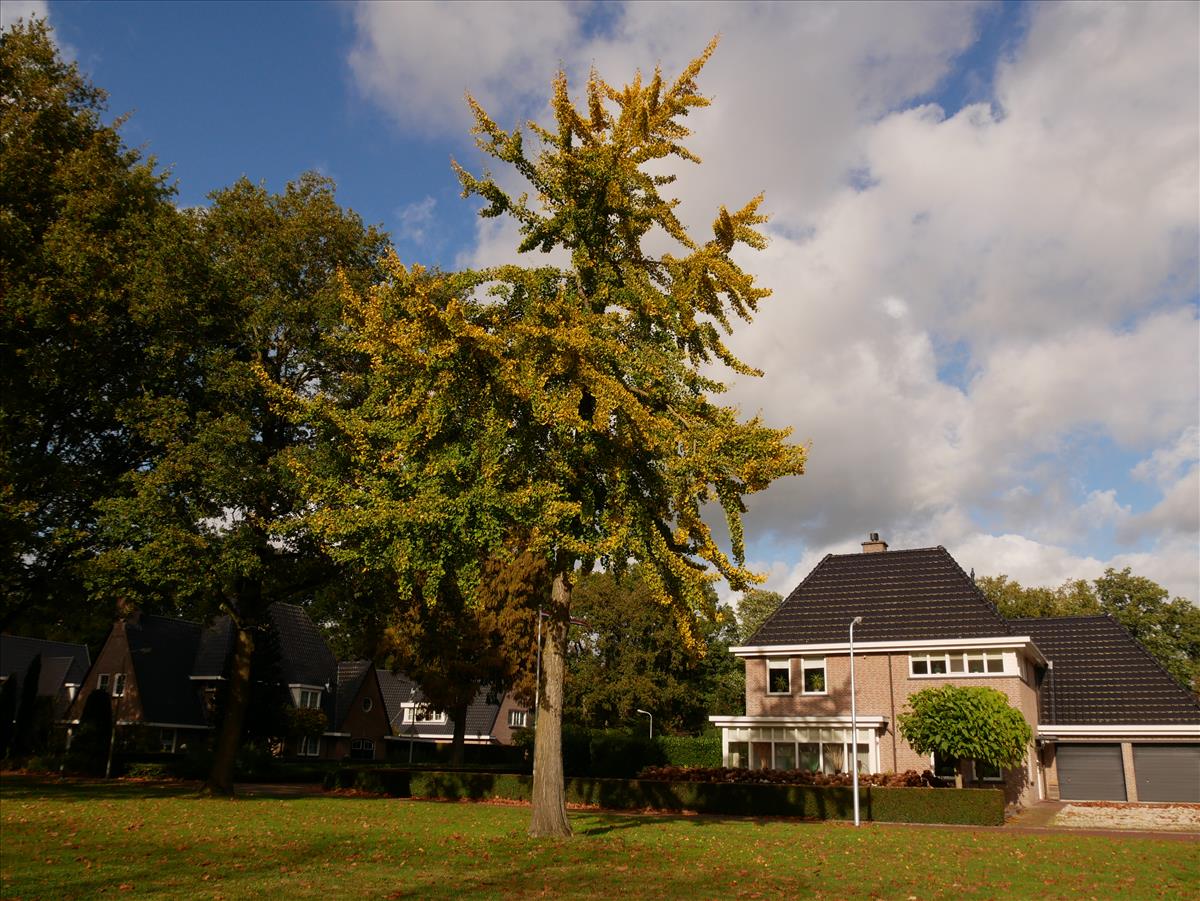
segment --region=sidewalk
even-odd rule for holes
[[[1200,829],[1187,828],[1167,829],[1148,827],[1144,828],[1121,824],[1113,817],[1111,823],[1082,826],[1056,821],[1060,814],[1069,807],[1076,809],[1081,805],[1058,801],[1040,801],[1025,809],[1006,821],[1002,830],[1021,833],[1044,833],[1093,835],[1109,837],[1147,838],[1164,839],[1193,843],[1200,842]],[[1113,805],[1113,811],[1127,811],[1132,808]]]

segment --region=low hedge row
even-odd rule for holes
[[[828,820],[853,819],[852,789],[844,787],[686,782],[577,778],[566,779],[567,802],[585,804],[616,810],[649,809],[749,816],[786,816]],[[425,772],[383,768],[343,768],[326,779],[327,788],[347,788],[405,797],[484,800],[530,800],[533,777],[513,774]],[[860,814],[866,820],[889,822],[1002,825],[1004,818],[1004,795],[998,789],[860,788]]]

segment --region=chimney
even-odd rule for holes
[[[875,532],[870,532],[868,541],[862,543],[863,553],[879,553],[886,552],[888,548],[888,544],[884,541],[880,539],[879,533]]]

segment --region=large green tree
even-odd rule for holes
[[[191,333],[198,258],[190,241],[188,224],[171,203],[172,191],[152,161],[123,145],[118,126],[104,124],[105,94],[60,57],[45,22],[17,23],[0,34],[0,629],[99,643],[111,623],[114,608],[88,599],[83,576],[95,553],[96,502],[123,489],[118,476],[145,463],[150,450],[147,440],[127,425],[126,412],[146,392],[174,391],[192,349],[184,343],[157,341],[164,334]]]
[[[758,197],[734,213],[720,208],[709,241],[692,240],[661,190],[674,180],[664,170],[671,158],[692,162],[682,118],[707,103],[694,82],[712,46],[669,84],[659,74],[617,90],[593,74],[582,111],[573,106],[563,74],[554,82],[552,129],[528,125],[539,147],[527,152],[523,131],[504,132],[472,101],[480,147],[529,181],[535,199],[509,194],[497,181],[458,170],[466,193],[484,198],[483,216],[513,216],[522,234],[520,252],[562,250],[570,260],[566,266],[507,267],[443,278],[391,262],[386,286],[351,300],[347,337],[372,358],[368,402],[349,409],[320,398],[303,410],[326,430],[335,463],[313,459],[308,475],[313,501],[312,525],[337,552],[395,566],[402,590],[434,597],[456,584],[468,597],[479,588],[482,562],[498,554],[530,553],[546,561],[549,578],[535,751],[533,835],[568,836],[560,740],[566,651],[574,581],[600,561],[614,573],[637,560],[652,600],[677,611],[683,642],[697,643],[693,615],[712,610],[711,581],[722,576],[739,590],[755,580],[743,564],[742,497],[804,467],[804,449],[787,444],[787,434],[713,400],[725,388],[710,372],[719,363],[747,376],[758,373],[734,357],[721,338],[736,319],[749,319],[767,293],[732,259],[735,246],[763,247]],[[732,549],[721,550],[706,520],[710,504],[725,511]],[[644,246],[651,230],[659,230],[678,252],[653,254]],[[282,400],[303,408],[305,397]]]
[[[376,263],[385,245],[385,238],[335,202],[333,183],[310,173],[275,195],[244,180],[211,196],[211,205],[193,214],[194,240],[204,253],[205,279],[195,286],[203,311],[189,332],[161,338],[162,345],[188,347],[186,391],[148,392],[126,412],[127,426],[152,447],[144,464],[126,474],[123,494],[100,503],[105,550],[93,572],[97,592],[204,619],[227,612],[237,630],[225,704],[208,785],[216,793],[232,793],[233,765],[250,696],[250,674],[255,632],[267,625],[267,610],[274,601],[302,602],[340,572],[301,523],[304,503],[289,462],[314,440],[312,431],[283,417],[269,402],[270,390],[314,393],[333,373],[353,369],[325,339],[340,323],[343,285],[364,289],[377,277]]]
[[[750,589],[744,592],[737,606],[738,632],[738,641],[743,644],[748,643],[757,630],[780,608],[784,598],[777,592],[760,589]]]
[[[701,731],[710,712],[731,712],[740,701],[736,679],[729,680],[731,673],[743,670],[739,662],[728,653],[728,640],[733,636],[731,609],[714,605],[716,618],[696,617],[694,625],[697,642],[684,639],[677,612],[653,598],[641,573],[640,565],[620,575],[600,571],[578,578],[572,594],[573,616],[584,623],[572,627],[568,647],[568,672],[564,702],[566,719],[580,726],[607,727],[633,723],[638,708],[653,712],[656,730],[690,733]]]
[[[978,578],[977,584],[1003,615],[1009,618],[1074,616],[1109,614],[1115,619],[1154,656],[1157,661],[1182,684],[1200,695],[1200,608],[1184,597],[1170,598],[1168,591],[1151,579],[1133,574],[1129,566],[1119,571],[1110,567],[1094,581],[1069,580],[1058,588],[1026,587],[1004,575]]]

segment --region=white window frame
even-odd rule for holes
[[[808,696],[827,695],[829,686],[827,667],[827,661],[825,657],[803,657],[801,661],[801,693]],[[808,690],[806,675],[809,670],[820,670],[823,686],[822,690]]]
[[[297,707],[303,709],[320,709],[321,705],[321,689],[299,688],[297,695]],[[311,701],[316,703],[309,703]]]
[[[792,681],[791,672],[791,658],[768,658],[766,662],[766,686],[768,695],[779,696],[783,696],[792,694],[791,685]],[[787,689],[783,691],[777,691],[772,689],[772,671],[777,672],[782,670],[787,677]]]
[[[320,736],[302,736],[298,752],[298,756],[309,757],[317,757],[320,753]]]
[[[108,692],[110,684],[110,674],[106,673],[98,674],[97,683],[97,689]]]
[[[162,728],[160,731],[160,750],[166,753],[175,753],[178,745],[178,730],[174,728]]]
[[[931,651],[909,654],[909,677],[915,679],[980,678],[999,676],[1020,676],[1020,670],[1011,668],[1008,661],[1016,662],[1015,654],[1001,650],[988,649]],[[935,665],[940,665],[945,670],[941,672],[932,672]],[[919,671],[918,667],[924,667],[924,672]],[[981,668],[973,670],[973,665]]]
[[[443,711],[437,711],[427,704],[410,702],[402,705],[401,723],[405,725],[415,724],[420,725],[444,725],[448,723],[448,715]]]
[[[981,774],[979,768],[984,765],[982,761],[972,760],[972,770],[976,781],[999,783],[1004,781],[1004,770],[1000,767],[996,767],[996,775],[985,775]]]
[[[125,693],[126,681],[126,674],[122,672],[114,675],[113,682],[112,695],[114,698],[123,697]]]
[[[513,709],[508,712],[508,724],[510,728],[528,728],[528,723],[529,711]]]

